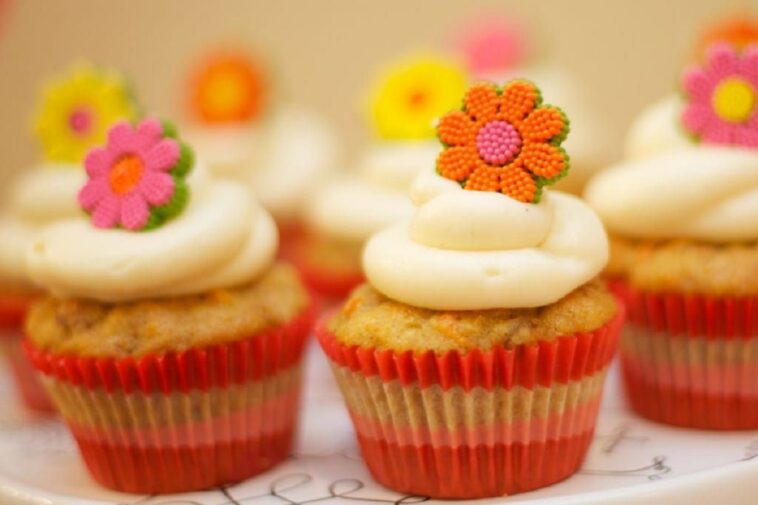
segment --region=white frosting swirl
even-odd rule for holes
[[[249,174],[248,180],[256,197],[274,216],[277,220],[287,220],[299,218],[303,210],[304,203],[312,193],[315,187],[335,170],[339,151],[336,134],[328,123],[317,115],[293,106],[284,106],[279,109],[265,129],[262,141],[263,151],[262,157],[255,169]]]
[[[758,150],[726,146],[712,146],[692,143],[677,126],[682,104],[678,98],[672,97],[643,112],[634,124],[628,136],[627,151],[630,160],[613,166],[596,176],[589,184],[585,194],[588,201],[599,214],[610,230],[626,236],[643,239],[663,239],[680,238],[720,243],[758,239]]]
[[[181,134],[183,139],[188,143],[199,158],[204,160],[210,170],[219,176],[243,182],[247,180],[251,171],[261,157],[261,132],[255,124],[234,124],[204,125],[192,124],[182,128]]]
[[[425,141],[388,141],[375,144],[369,147],[363,157],[359,166],[359,171],[368,182],[379,187],[392,188],[406,193],[416,176],[423,170],[434,166],[441,149],[440,143],[436,139]]]
[[[108,302],[117,302],[200,293],[211,289],[234,286],[253,280],[269,266],[275,256],[278,242],[275,224],[269,214],[249,196],[249,192],[242,184],[210,178],[201,166],[196,166],[189,180],[191,195],[189,206],[180,215],[157,230],[142,232],[97,229],[85,218],[67,220],[56,223],[42,231],[27,252],[26,260],[28,270],[33,279],[59,297],[82,297]]]
[[[56,220],[78,215],[82,213],[76,203],[76,195],[85,179],[84,171],[78,166],[58,163],[49,163],[25,172],[11,187],[7,199],[6,205],[0,218],[0,280],[15,285],[31,287],[25,268],[25,251],[40,228]]]
[[[540,204],[525,204],[496,193],[463,190],[459,185],[431,172],[424,172],[415,181],[410,194],[418,208],[412,218],[374,235],[366,245],[363,261],[366,276],[374,287],[391,298],[413,305],[438,310],[479,310],[501,308],[539,307],[553,303],[596,276],[608,261],[608,240],[599,220],[589,207],[577,198],[558,192],[545,191]]]
[[[306,214],[310,227],[325,235],[339,239],[362,242],[376,232],[412,214],[413,207],[407,192],[413,180],[422,170],[434,167],[436,158],[441,148],[438,141],[389,141],[372,145],[366,152],[360,163],[357,176],[345,176],[326,185],[314,194],[308,205]]]
[[[291,105],[283,105],[258,124],[191,126],[182,130],[183,136],[215,174],[244,183],[251,189],[261,203],[278,219],[289,219],[297,217],[302,209],[302,204],[314,186],[334,169],[337,150],[336,137],[329,124],[318,116]]]

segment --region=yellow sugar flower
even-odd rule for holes
[[[377,83],[371,96],[371,115],[377,134],[384,139],[422,139],[433,138],[435,134],[434,123],[440,116],[460,106],[466,83],[465,73],[459,65],[443,57],[428,55],[422,55],[402,61],[386,69]]]
[[[125,80],[122,75],[115,71],[98,67],[88,63],[76,64],[66,75],[56,77],[45,85],[34,120],[34,130],[42,147],[45,158],[51,161],[78,163],[82,161],[89,149],[104,142],[109,127],[118,120],[134,120],[137,116],[137,108]]]

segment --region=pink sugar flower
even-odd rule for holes
[[[475,78],[490,78],[494,75],[512,70],[521,63],[524,58],[526,50],[525,37],[521,28],[517,23],[495,17],[481,17],[473,20],[465,26],[458,38],[458,47],[464,58],[468,68]]]
[[[682,115],[682,122],[686,130],[697,139],[707,143],[733,145],[758,148],[758,45],[750,45],[741,53],[731,45],[722,43],[712,45],[707,54],[707,61],[703,66],[687,69],[683,75],[683,86],[687,103]]]
[[[119,226],[132,231],[147,230],[158,226],[181,211],[186,204],[188,191],[184,179],[192,164],[192,153],[186,146],[177,140],[172,127],[153,118],[148,118],[135,127],[127,122],[119,122],[110,129],[106,146],[92,149],[85,158],[85,167],[89,179],[78,195],[80,206],[91,215],[92,223],[99,228],[114,228]]]

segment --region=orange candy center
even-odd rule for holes
[[[417,109],[424,106],[428,100],[428,94],[425,90],[421,89],[417,89],[410,93],[408,97],[408,102],[411,108]]]
[[[227,69],[228,70],[218,72],[210,77],[204,86],[202,99],[205,103],[205,106],[211,111],[214,116],[223,117],[234,117],[246,107],[248,89],[247,84],[243,76],[233,70]]]
[[[262,106],[263,78],[262,72],[243,56],[237,55],[222,55],[209,61],[195,77],[194,104],[195,110],[203,120],[211,122],[233,122],[250,120],[258,115]]]
[[[125,155],[116,162],[111,170],[109,177],[110,186],[113,192],[118,195],[123,195],[132,191],[141,180],[144,169],[144,165],[141,159],[135,155]]]

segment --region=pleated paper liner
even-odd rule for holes
[[[758,429],[758,297],[721,297],[647,292],[639,290],[621,281],[614,280],[611,287],[628,305],[628,323],[622,334],[621,358],[625,389],[633,409],[642,416],[663,423],[685,427],[716,430]]]
[[[363,455],[372,474],[380,483],[399,492],[442,498],[479,498],[512,494],[546,486],[569,477],[580,467],[592,438],[606,371],[613,357],[625,311],[621,308],[613,319],[597,331],[561,337],[552,341],[507,348],[499,346],[488,351],[448,352],[444,354],[403,352],[342,345],[326,327],[327,315],[316,327],[317,337],[329,359],[353,420]]]
[[[22,329],[25,315],[34,298],[30,296],[6,296],[0,295],[0,354],[5,357],[9,365],[14,385],[25,407],[39,414],[51,414],[56,412],[45,391],[23,351],[22,344]]]
[[[310,306],[283,327],[236,342],[163,355],[116,359],[68,356],[42,351],[26,340],[26,351],[44,380],[48,391],[75,438],[83,458],[93,477],[104,486],[120,491],[149,494],[182,492],[209,488],[236,482],[260,473],[286,458],[290,453],[297,420],[302,356],[315,311]]]

